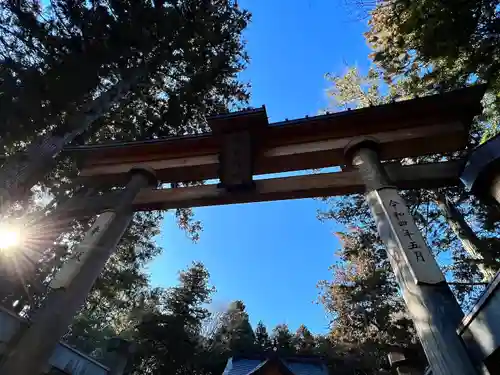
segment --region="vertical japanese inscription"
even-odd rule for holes
[[[425,258],[421,250],[422,246],[419,242],[423,241],[423,238],[420,236],[417,237],[415,232],[408,230],[408,221],[404,219],[408,214],[408,210],[406,209],[406,205],[401,201],[390,199],[389,202],[389,207],[394,211],[392,212],[396,218],[396,223],[398,230],[402,236],[401,240],[403,246],[409,251],[413,252],[413,257],[416,262],[426,262]],[[402,206],[405,207],[405,212],[401,212]],[[418,241],[421,239],[422,241]]]
[[[409,212],[405,202],[399,195],[396,189],[388,188],[370,192],[367,197],[373,211],[376,222],[378,227],[386,225],[390,226],[390,231],[381,235],[382,239],[388,248],[388,253],[400,261],[404,260],[409,267],[414,277],[416,283],[428,283],[432,284],[444,281],[444,277],[426,243]]]

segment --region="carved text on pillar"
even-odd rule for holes
[[[410,270],[416,283],[423,283],[434,284],[444,281],[444,277],[438,266],[425,241],[409,212],[405,202],[399,195],[396,189],[390,188],[384,188],[369,193],[367,199],[372,202],[374,216],[378,226],[384,223],[388,224],[390,233],[386,233],[392,239],[388,248],[388,254],[394,258],[396,268],[401,267],[406,264]]]

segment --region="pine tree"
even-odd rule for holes
[[[449,224],[435,200],[436,192],[424,189],[400,192],[408,204],[429,245],[436,255],[446,250],[453,261],[446,269],[451,271],[456,281],[463,284],[453,288],[466,309],[480,291],[469,283],[482,280],[476,267],[477,259],[472,259],[464,249],[465,244],[450,231]],[[376,105],[390,102],[394,100],[403,100],[432,92],[423,85],[417,86],[409,77],[402,77],[397,81],[388,84],[383,82],[383,72],[373,67],[364,76],[355,68],[350,68],[344,76],[327,76],[332,83],[329,94],[332,99],[332,109],[347,108],[358,108],[371,104]],[[323,219],[333,219],[347,227],[355,226],[365,230],[375,231],[369,209],[362,195],[353,195],[348,197],[336,197],[325,200],[330,203],[328,209],[319,215]],[[490,210],[478,201],[476,197],[470,195],[460,186],[440,189],[438,193],[447,195],[461,212],[467,221],[477,221],[488,216]],[[404,164],[425,163],[453,159],[463,155],[432,155],[416,158],[407,158],[399,162]],[[473,125],[471,135],[471,144],[478,143],[487,130],[479,117]],[[495,224],[489,228],[482,224],[479,233],[482,240],[486,243],[495,237]],[[498,267],[497,251],[493,251],[490,257],[483,258],[496,260],[487,262],[491,268]]]
[[[385,255],[383,245],[373,232],[369,231],[354,230],[350,232],[337,234],[343,245],[342,249],[339,253],[340,261],[331,267],[334,279],[330,282],[324,282],[320,284],[322,288],[322,301],[325,307],[333,316],[330,338],[336,343],[357,345],[370,344],[383,346],[396,344],[404,346],[409,346],[417,343],[411,321],[405,312],[404,304],[400,297],[389,263]]]
[[[279,324],[273,329],[271,337],[273,347],[275,348],[280,355],[285,356],[289,356],[295,354],[293,343],[293,334],[291,333],[287,324]]]
[[[0,125],[11,140],[5,147],[7,152],[23,151],[8,157],[0,170],[6,200],[20,198],[53,167],[49,162],[67,143],[93,141],[97,139],[126,140],[195,132],[205,125],[204,115],[223,111],[236,102],[247,99],[245,88],[237,79],[237,74],[244,66],[247,59],[240,34],[249,20],[249,14],[231,0],[214,2],[168,1],[97,2],[53,0],[50,6],[44,8],[38,1],[21,1],[7,0],[0,8],[2,49],[0,53],[6,68],[2,74],[5,89],[2,108],[9,108]],[[37,131],[26,134],[8,130],[18,128]]]
[[[209,277],[209,273],[201,262],[196,262],[186,271],[180,272],[179,276],[180,286],[172,288],[169,293],[165,306],[169,313],[173,316],[183,321],[184,326],[195,333],[199,333],[203,320],[207,318],[209,313],[204,304],[210,300],[210,296],[214,290],[207,285]]]
[[[263,352],[265,352],[271,349],[271,341],[266,327],[262,321],[259,321],[255,330],[255,342],[257,349]]]
[[[53,0],[49,2],[7,0],[0,4],[0,105],[2,109],[0,128],[2,152],[8,155],[26,151],[26,145],[43,132],[62,136],[72,129],[71,118],[93,126],[74,140],[74,144],[140,140],[158,137],[199,133],[207,128],[205,116],[227,111],[248,100],[247,87],[236,78],[248,61],[241,35],[251,16],[233,1],[202,2],[182,1],[77,1]],[[152,238],[158,233],[162,215],[158,212],[137,214],[89,296],[86,304],[65,339],[90,352],[94,342],[102,341],[101,332],[120,322],[148,287],[144,265],[161,251]],[[16,259],[16,268],[21,275],[6,273],[10,283],[15,277],[15,292],[0,296],[3,303],[10,308],[16,303],[16,309],[31,313],[41,304],[47,291],[46,284],[67,258],[73,245],[79,242],[92,220],[77,220],[55,228],[42,221],[33,226],[36,236],[26,248],[20,249],[20,258],[29,258],[35,269],[23,259]],[[78,171],[73,161],[64,156],[56,160],[55,167],[37,186],[37,191],[53,196],[59,204],[74,194],[77,188],[71,184]],[[195,241],[202,228],[190,209],[175,210],[179,225]],[[108,100],[106,91],[126,82],[131,84],[116,101]],[[45,212],[30,201],[19,209],[43,217]],[[45,229],[40,237],[39,224]]]
[[[248,353],[254,351],[256,338],[249,321],[249,317],[244,304],[242,301],[234,301],[229,306],[222,319],[221,327],[216,335],[219,345],[225,352],[233,354],[240,353]]]
[[[210,297],[214,289],[208,285],[209,273],[201,263],[194,263],[189,269],[179,274],[179,285],[170,289],[162,302],[155,308],[143,314],[137,327],[134,336],[139,345],[140,350],[134,364],[134,373],[141,374],[145,372],[159,374],[190,374],[199,372],[202,366],[203,350],[202,341],[200,335],[203,322],[209,315],[206,304],[210,302]]]
[[[369,15],[369,31],[365,34],[367,40],[373,51],[372,59],[381,68],[387,81],[395,81],[402,76],[406,77],[413,87],[418,86],[434,89],[444,89],[458,87],[475,82],[488,82],[489,91],[485,98],[486,112],[485,131],[483,141],[500,131],[499,125],[500,103],[497,94],[500,88],[500,67],[499,63],[500,49],[492,36],[498,34],[498,0],[481,1],[477,0],[458,2],[445,2],[433,0],[420,0],[409,2],[402,0],[390,1],[383,0],[376,3]]]
[[[369,367],[380,368],[385,361],[387,345],[399,345],[413,348],[421,353],[414,334],[414,329],[401,299],[383,246],[380,241],[364,196],[352,195],[347,197],[327,198],[328,208],[318,216],[323,220],[334,220],[346,228],[338,235],[343,245],[339,253],[340,261],[331,267],[333,275],[332,280],[321,283],[323,304],[332,317],[332,326],[330,337],[336,345],[352,345],[357,347],[366,358],[370,355]],[[469,283],[482,280],[476,265],[481,261],[466,251],[470,236],[455,236],[449,226],[450,220],[441,210],[435,199],[436,194],[445,194],[463,215],[460,220],[479,223],[478,237],[485,243],[496,237],[494,226],[490,228],[481,225],[481,217],[488,215],[488,209],[459,186],[432,191],[424,189],[400,192],[409,206],[410,210],[434,254],[438,255],[446,252],[452,261],[445,268],[457,284],[453,289],[465,309],[471,305],[481,290]],[[384,72],[373,66],[366,75],[362,75],[357,68],[350,68],[344,76],[327,76],[332,83],[329,93],[332,99],[332,109],[359,108],[370,105],[377,105],[435,92],[425,86],[425,81],[413,81],[411,76],[403,76],[388,82],[384,82]],[[432,162],[459,157],[463,155],[431,155],[418,158],[407,158],[399,162],[405,164]],[[478,144],[488,128],[479,118],[475,123],[471,135],[472,144]],[[500,259],[491,248],[483,247],[489,253],[488,266],[498,267]]]
[[[496,259],[500,257],[497,251],[492,251],[485,241],[478,237],[463,217],[461,213],[449,199],[442,193],[437,192],[435,196],[435,200],[441,211],[448,223],[450,228],[453,232],[460,240],[464,249],[467,253],[471,260],[475,260],[478,262],[477,267],[482,276],[483,281],[490,281],[495,277],[497,265]]]
[[[293,339],[294,347],[297,354],[313,355],[316,344],[315,337],[307,327],[302,323],[297,330]]]

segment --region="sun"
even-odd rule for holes
[[[0,228],[0,250],[9,250],[15,247],[20,244],[21,237],[19,229],[14,226],[10,226],[2,225]]]

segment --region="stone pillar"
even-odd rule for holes
[[[409,212],[406,204],[390,181],[380,161],[377,150],[377,143],[369,139],[363,139],[350,144],[346,150],[346,156],[351,165],[358,170],[365,185],[367,193],[366,198],[376,223],[378,232],[386,247],[388,257],[394,272],[408,310],[412,318],[425,353],[434,375],[472,375],[477,373],[456,330],[462,318],[463,314],[438,265]]]
[[[83,241],[74,249],[72,258],[66,262],[49,286],[53,289],[48,297],[44,306],[37,313],[32,324],[8,353],[0,368],[0,375],[31,375],[40,373],[50,357],[60,338],[64,335],[74,316],[83,304],[95,281],[101,273],[107,261],[114,251],[116,246],[133,218],[133,212],[132,203],[139,191],[150,184],[156,184],[156,180],[151,172],[143,170],[132,170],[130,182],[121,193],[121,198],[115,208],[101,214],[87,233]]]

